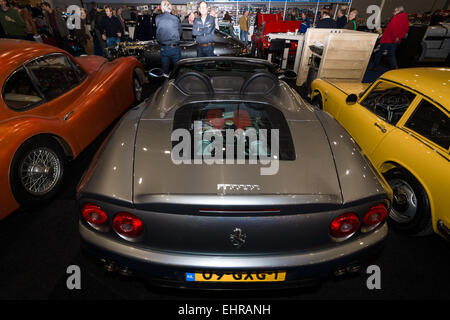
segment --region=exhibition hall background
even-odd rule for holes
[[[403,5],[408,12],[422,12],[433,11],[439,9],[445,9],[450,7],[450,0],[406,0],[354,0],[351,6],[360,10],[361,17],[365,18],[367,6],[376,5],[382,7],[381,20],[383,21],[388,19],[391,17],[393,9],[397,6]],[[137,5],[148,4],[159,4],[161,1],[151,0],[95,0],[96,3],[121,4]],[[55,6],[65,7],[69,5],[80,5],[83,3],[79,0],[47,0]],[[291,0],[287,2],[288,6],[292,6],[296,7],[305,6],[313,7],[318,1],[313,1]],[[239,5],[266,4],[272,1],[263,1],[238,1]],[[180,4],[185,4],[191,1],[185,0],[174,0],[170,2],[175,5]],[[237,1],[216,0],[214,1],[206,1],[212,3],[236,3]],[[283,7],[285,1],[273,1],[272,3],[278,7]],[[332,0],[320,1],[321,5],[329,3],[332,4]],[[90,0],[85,0],[82,2],[86,5],[92,1]]]

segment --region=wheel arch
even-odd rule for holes
[[[417,171],[405,164],[398,161],[391,160],[387,160],[382,163],[379,167],[379,171],[383,174],[390,170],[395,168],[404,170],[410,174],[418,181],[425,191],[427,196],[430,207],[430,211],[431,217],[433,221],[433,225],[435,225],[435,219],[434,221],[435,213],[434,215],[435,209],[434,200],[431,192],[428,186],[421,177],[421,175],[417,174]]]
[[[19,150],[22,145],[31,140],[40,139],[47,139],[56,141],[63,151],[65,156],[68,158],[73,159],[75,156],[72,148],[67,141],[63,138],[56,134],[50,133],[41,133],[30,136],[26,139],[19,145],[14,154]]]

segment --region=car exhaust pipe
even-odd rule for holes
[[[118,271],[118,273],[124,276],[128,276],[127,277],[132,275],[132,271],[127,267],[120,267]]]
[[[130,276],[134,273],[128,267],[119,265],[112,261],[104,260],[106,259],[101,259],[101,261],[103,264],[103,268],[109,273],[114,273],[116,272],[123,276]]]
[[[354,264],[350,264],[344,267],[340,267],[334,271],[334,275],[338,277],[350,273],[358,273],[361,269],[361,265],[353,263]]]
[[[346,274],[346,268],[344,267],[340,268],[338,268],[338,269],[334,271],[334,275],[338,277],[340,276],[344,276],[342,275]]]
[[[110,272],[108,273],[112,273],[116,271],[116,266],[113,262],[107,261],[105,261],[103,266],[104,266],[105,271]]]
[[[361,266],[359,265],[349,265],[348,267],[347,265],[346,271],[349,273],[357,273],[361,270]]]

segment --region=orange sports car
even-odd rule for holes
[[[100,56],[84,56],[75,58],[63,50],[52,46],[28,41],[1,39],[0,44],[0,83],[2,90],[0,100],[0,220],[20,206],[31,206],[41,204],[53,197],[61,185],[66,168],[67,160],[74,158],[117,118],[136,101],[140,101],[142,97],[142,87],[145,77],[141,64],[133,57],[120,58],[110,62]]]

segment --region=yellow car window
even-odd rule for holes
[[[388,82],[381,81],[371,90],[360,104],[372,112],[392,125],[396,125],[416,96],[415,94],[409,91]]]
[[[422,100],[412,115],[405,124],[406,127],[447,150],[450,148],[450,118],[442,111],[431,103],[424,99]]]

